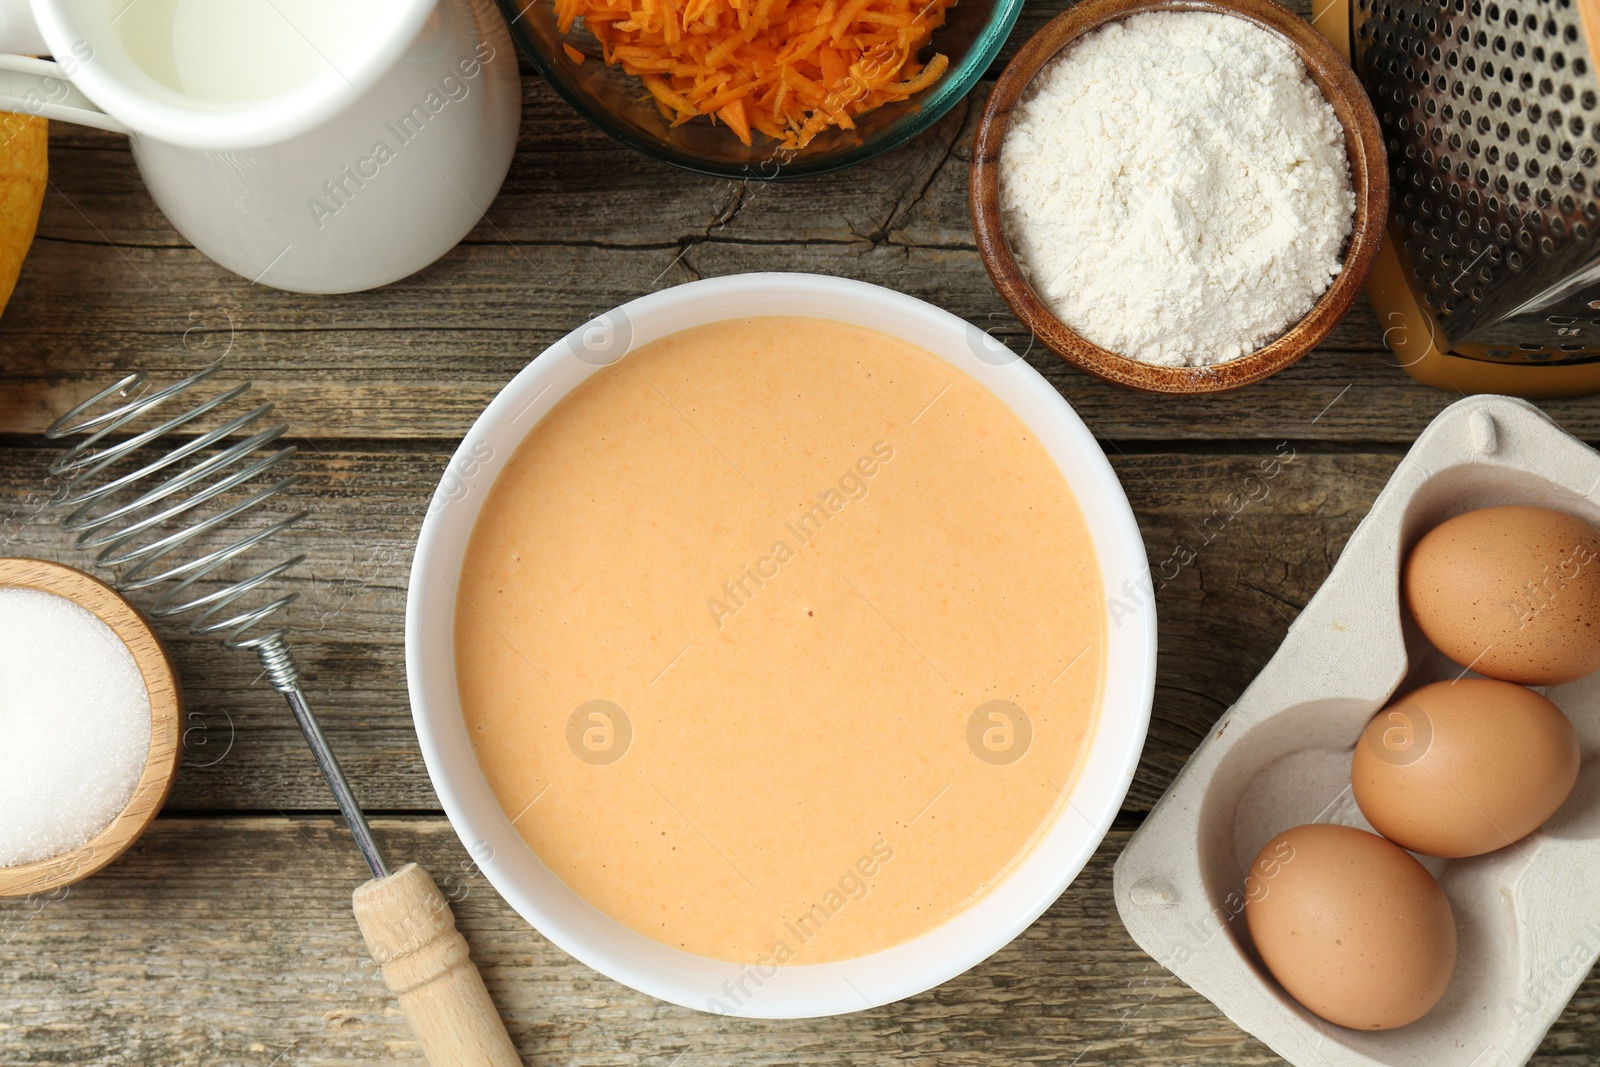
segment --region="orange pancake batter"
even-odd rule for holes
[[[820,320],[766,316],[702,326],[644,346],[591,378],[535,427],[490,489],[461,571],[455,630],[459,694],[480,763],[502,807],[540,859],[592,905],[638,932],[693,953],[746,963],[820,963],[879,951],[929,931],[978,898],[1018,861],[1065,802],[1093,725],[1104,673],[1103,590],[1087,528],[1063,476],[1021,421],[976,382],[934,355],[872,330]]]

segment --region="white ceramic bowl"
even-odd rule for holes
[[[737,982],[760,993],[741,1002],[738,1015],[785,1018],[842,1014],[897,1001],[942,983],[984,960],[1025,930],[1067,887],[1096,850],[1126,795],[1146,735],[1154,685],[1156,628],[1153,604],[1111,614],[1109,596],[1134,605],[1124,586],[1148,588],[1148,568],[1141,537],[1121,486],[1094,438],[1056,390],[1025,362],[972,325],[923,301],[870,284],[824,276],[773,273],[741,275],[695,282],[639,298],[587,324],[547,349],[506,386],[470,429],[446,470],[423,525],[412,569],[407,606],[406,660],[415,725],[433,784],[462,842],[503,897],[547,938],[599,972],[652,996],[695,1009],[717,1011]],[[1107,589],[1108,658],[1100,713],[1087,760],[1064,808],[1030,853],[990,893],[938,928],[887,950],[841,962],[762,969],[695,956],[652,940],[599,913],[546,868],[513,828],[478,767],[463,719],[455,681],[453,639],[456,586],[467,541],[489,486],[530,428],[582,381],[637,346],[691,327],[747,315],[750,309],[852,322],[896,335],[945,359],[985,386],[1015,412],[1056,460],[1083,509]]]

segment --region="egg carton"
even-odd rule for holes
[[[1483,396],[1462,400],[1442,412],[1420,436],[1355,532],[1325,583],[1291,626],[1279,651],[1196,751],[1115,864],[1114,896],[1126,928],[1144,950],[1285,1059],[1302,1066],[1505,1067],[1526,1062],[1600,954],[1600,676],[1542,690],[1569,715],[1581,739],[1582,765],[1575,790],[1543,828],[1516,844],[1488,855],[1449,861],[1418,857],[1437,877],[1454,908],[1460,952],[1452,981],[1441,1002],[1424,1019],[1395,1030],[1364,1033],[1328,1023],[1302,1008],[1279,987],[1258,960],[1243,917],[1245,873],[1256,854],[1276,833],[1307,822],[1335,822],[1371,830],[1348,789],[1352,751],[1367,721],[1399,692],[1464,673],[1429,645],[1401,607],[1400,572],[1405,555],[1427,529],[1466,510],[1504,504],[1545,505],[1600,524],[1600,454],[1564,432],[1534,406],[1512,398]]]

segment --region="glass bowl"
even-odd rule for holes
[[[755,132],[753,146],[746,146],[725,126],[699,118],[672,128],[638,79],[602,62],[597,42],[578,26],[564,36],[557,28],[554,4],[547,0],[498,0],[519,46],[546,81],[594,125],[630,147],[671,164],[703,174],[730,178],[785,179],[829,172],[858,164],[900,145],[927,129],[968,93],[998,53],[1021,11],[1023,0],[961,0],[948,10],[946,22],[935,31],[923,58],[942,51],[949,59],[949,69],[931,86],[908,99],[879,107],[857,117],[855,130],[831,128],[817,135],[803,150],[788,150]],[[587,56],[581,64],[572,62],[561,45],[569,43]]]

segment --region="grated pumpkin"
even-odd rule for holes
[[[674,127],[703,114],[724,125],[747,146],[758,132],[790,150],[802,149],[830,126],[853,130],[855,117],[886,103],[903,100],[933,84],[948,69],[948,57],[938,53],[924,64],[916,58],[955,0],[554,0],[558,28],[565,34],[580,20],[601,45],[605,62],[637,77]]]

